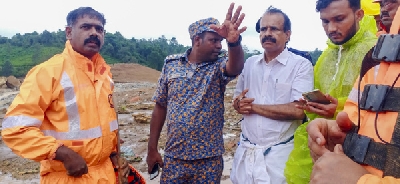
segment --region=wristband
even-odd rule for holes
[[[242,37],[240,34],[239,37],[237,41],[233,43],[231,43],[227,41],[228,47],[235,47],[241,44]]]

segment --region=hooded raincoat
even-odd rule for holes
[[[348,41],[342,45],[335,45],[330,40],[327,42],[328,46],[323,52],[317,61],[314,71],[314,84],[315,89],[319,89],[325,94],[329,94],[338,100],[338,104],[335,115],[336,118],[337,113],[343,110],[347,98],[359,74],[361,63],[366,53],[373,47],[376,42],[377,38],[375,34],[377,30],[375,20],[370,16],[365,16],[360,22],[360,28],[354,36]],[[290,184],[309,184],[313,164],[308,146],[308,136],[306,129],[308,122],[320,117],[316,114],[306,112],[309,121],[298,128],[294,135],[294,148],[289,156],[284,173],[286,177],[286,181]]]
[[[36,161],[41,163],[40,173],[42,184],[65,183],[115,183],[116,179],[111,161],[109,157],[111,152],[115,151],[117,139],[116,132],[118,126],[115,112],[111,105],[111,100],[114,84],[111,78],[110,68],[99,54],[95,55],[91,61],[73,50],[71,44],[67,40],[65,50],[60,54],[56,55],[47,61],[30,70],[20,88],[20,92],[9,107],[2,124],[2,138],[4,142],[13,152],[22,157]],[[83,157],[88,166],[88,173],[79,178],[69,177],[62,162],[54,160],[56,151],[61,144],[68,147]]]

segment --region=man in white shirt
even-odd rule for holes
[[[264,50],[263,54],[250,57],[245,63],[244,69],[238,79],[233,101],[233,105],[238,113],[243,114],[244,118],[242,122],[242,132],[239,144],[235,154],[230,178],[234,184],[245,184],[258,183],[275,184],[286,183],[283,172],[288,156],[293,148],[293,135],[295,130],[301,123],[305,116],[303,111],[294,105],[300,104],[297,100],[302,97],[302,93],[313,90],[313,68],[311,63],[306,59],[287,50],[286,45],[290,38],[291,32],[291,25],[290,20],[287,15],[280,10],[273,7],[269,7],[260,20],[260,41]]]

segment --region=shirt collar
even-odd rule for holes
[[[72,62],[80,68],[84,69],[86,72],[86,70],[90,71],[94,71],[93,69],[97,68],[98,67],[103,67],[103,64],[105,64],[105,62],[101,55],[98,53],[97,53],[93,56],[92,60],[89,59],[77,52],[73,49],[71,44],[69,40],[67,40],[65,46],[64,53],[74,58],[72,61]]]
[[[277,61],[283,65],[286,65],[288,60],[290,56],[290,54],[286,47],[277,57],[270,61],[272,62]],[[258,56],[257,61],[260,63],[265,62],[264,57],[264,53]]]

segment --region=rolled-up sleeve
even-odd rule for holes
[[[292,86],[291,102],[296,101],[297,101],[301,98],[303,93],[313,90],[314,84],[314,80],[313,67],[310,61],[304,60],[299,66],[298,71],[295,78],[294,79]]]
[[[234,80],[237,76],[238,75],[230,76],[228,75],[226,70],[228,59],[229,58],[223,58],[225,59],[221,59],[223,60],[220,64],[220,70],[223,83],[223,85],[225,85],[229,83],[230,81]]]
[[[164,65],[158,81],[158,85],[156,90],[152,98],[153,101],[159,104],[164,107],[167,107],[168,98],[168,85],[166,67],[166,62]]]

